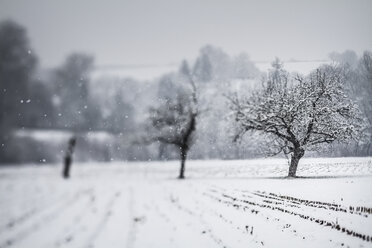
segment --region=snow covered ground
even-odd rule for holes
[[[179,166],[178,161],[160,162],[73,164],[72,178],[66,181],[61,178],[61,166],[41,166],[1,167],[0,172],[0,247],[19,247],[32,248],[55,247],[161,247],[319,247],[372,247],[372,158],[338,158],[316,159],[307,158],[300,161],[299,179],[284,179],[288,168],[286,159],[266,159],[239,161],[188,161],[185,180],[176,180]]]

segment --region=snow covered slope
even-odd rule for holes
[[[27,248],[60,247],[162,247],[333,247],[372,247],[372,158],[329,158],[325,159],[301,159],[298,179],[284,179],[288,168],[286,160],[278,159],[235,161],[191,161],[187,163],[186,180],[177,180],[178,162],[119,163],[73,164],[72,178],[66,182],[60,176],[61,166],[44,166],[4,167],[0,169],[0,247],[23,247]]]

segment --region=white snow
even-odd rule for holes
[[[60,165],[5,167],[0,168],[0,247],[128,247],[203,247],[372,247],[372,242],[348,235],[347,231],[372,237],[372,202],[372,158],[328,158],[320,159],[304,158],[300,162],[297,179],[286,179],[288,165],[285,159],[263,159],[239,161],[187,161],[186,166],[186,180],[177,180],[179,165],[178,161],[163,162],[99,163],[73,164],[71,180],[62,180]]]
[[[73,132],[67,131],[51,130],[47,130],[27,129],[21,129],[15,131],[15,136],[21,138],[31,138],[38,141],[53,142],[58,142],[66,140],[73,135]]]
[[[74,135],[74,133],[70,131],[60,130],[49,130],[27,129],[21,129],[15,131],[15,136],[21,138],[30,138],[36,141],[38,141],[60,143],[64,142]],[[83,133],[77,133],[85,137],[89,140],[93,140],[95,141],[102,142],[113,139],[113,135],[105,131],[91,131]]]

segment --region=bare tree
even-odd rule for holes
[[[179,150],[181,164],[179,176],[180,180],[184,178],[185,167],[185,163],[189,149],[192,144],[192,139],[196,126],[196,120],[198,113],[197,104],[196,87],[191,75],[190,75],[189,70],[183,70],[175,85],[177,90],[173,96],[168,97],[165,99],[160,99],[162,103],[156,107],[150,108],[150,114],[149,119],[150,127],[148,131],[150,141],[155,141],[176,146]],[[188,64],[184,63],[183,67]]]
[[[89,94],[90,73],[94,65],[94,59],[92,56],[82,53],[75,53],[68,55],[63,65],[56,69],[53,74],[53,77],[55,89],[56,103],[58,111],[62,116],[62,118],[57,118],[57,125],[61,128],[69,128],[77,131],[90,128],[89,127],[92,123],[88,120],[87,116],[91,114]]]
[[[254,93],[249,97],[241,99],[236,95],[230,98],[232,110],[239,128],[236,138],[240,138],[248,131],[257,131],[267,136],[275,150],[275,154],[283,153],[291,157],[288,177],[295,177],[299,161],[304,155],[306,150],[313,149],[323,144],[327,144],[337,141],[345,141],[358,135],[361,127],[361,121],[357,107],[345,94],[343,88],[344,79],[341,67],[327,66],[322,66],[305,78],[298,76],[291,82],[287,72],[283,70],[281,63],[277,60],[273,65],[274,69],[269,74],[268,80],[264,83],[262,89]]]

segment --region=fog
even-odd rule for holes
[[[370,155],[370,120],[371,108],[368,92],[370,92],[369,65],[372,32],[367,24],[372,22],[370,1],[315,1],[309,2],[287,1],[264,2],[260,1],[156,1],[65,1],[55,2],[39,0],[32,1],[13,1],[1,0],[0,4],[1,78],[1,163],[60,162],[66,153],[68,139],[77,137],[75,158],[79,161],[158,160],[179,159],[179,149],[187,148],[188,159],[236,159],[268,156],[264,148],[268,138],[252,131],[239,141],[233,141],[241,124],[235,120],[231,95],[247,96],[259,90],[279,75],[295,86],[300,76],[309,81],[316,70],[328,65],[343,68],[345,92],[358,105],[361,116],[355,123],[366,126],[363,137],[352,137],[351,144],[337,143],[309,151],[306,156],[359,156]],[[184,135],[190,123],[194,123],[186,140]],[[169,126],[159,125],[166,122]]]
[[[157,1],[129,0],[0,0],[0,248],[27,247],[143,248],[240,247],[371,247],[372,222],[372,55],[372,0],[271,0],[161,0]]]
[[[271,61],[277,56],[284,60],[294,59],[301,60],[318,60],[327,59],[329,51],[341,52],[347,49],[355,50],[359,54],[372,47],[372,32],[368,24],[372,22],[371,14],[372,2],[367,0],[349,1],[345,0],[287,1],[196,1],[174,1],[170,0],[152,1],[124,1],[118,0],[100,1],[78,0],[59,1],[37,0],[0,0],[0,18],[15,20],[27,28],[33,47],[40,58],[40,62],[43,67],[53,67],[62,63],[66,55],[72,52],[81,51],[94,54],[98,65],[166,65],[170,63],[179,63],[184,59],[195,59],[201,46],[211,44],[221,48],[229,54],[234,55],[244,52],[248,53],[254,61]]]

